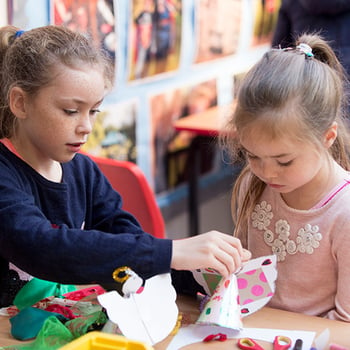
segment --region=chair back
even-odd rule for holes
[[[113,159],[93,156],[89,154],[88,155],[98,166],[109,181],[114,189],[122,195],[123,204],[122,208],[135,216],[144,231],[149,233],[158,238],[165,238],[165,225],[163,217],[159,207],[156,201],[155,195],[147,180],[147,179],[141,169],[134,163],[127,161],[121,161]]]

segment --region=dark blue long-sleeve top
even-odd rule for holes
[[[94,162],[85,155],[77,154],[72,161],[62,164],[63,178],[61,183],[48,181],[0,143],[0,253],[2,266],[10,262],[31,275],[41,279],[70,284],[105,283],[113,282],[112,273],[117,267],[128,266],[143,278],[148,278],[156,274],[169,272],[172,252],[172,240],[156,238],[142,230],[134,217],[121,209],[121,197],[111,186]]]

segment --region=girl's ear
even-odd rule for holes
[[[333,122],[329,129],[326,132],[324,138],[324,144],[326,148],[330,148],[333,144],[337,137],[337,130],[338,126],[337,122]]]
[[[10,91],[9,98],[9,106],[12,112],[17,118],[24,119],[26,118],[25,99],[26,95],[22,88],[15,86],[17,87],[13,87]]]

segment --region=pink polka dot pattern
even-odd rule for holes
[[[274,294],[268,283],[266,276],[264,272],[261,268],[258,268],[239,275],[237,279],[237,283],[239,291],[240,299],[240,304],[245,305],[253,302],[259,299],[266,297],[270,297]]]
[[[262,283],[267,283],[267,280],[265,275],[264,272],[261,272],[259,276],[260,281],[264,282]]]
[[[263,295],[264,291],[264,288],[260,285],[254,285],[251,289],[251,293],[255,296],[259,296]]]
[[[245,289],[248,285],[248,281],[246,279],[242,278],[239,278],[237,279],[238,289]]]

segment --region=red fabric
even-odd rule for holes
[[[60,314],[69,319],[73,319],[77,317],[69,308],[58,304],[51,304],[44,310],[51,312],[57,313]]]
[[[106,291],[100,286],[96,285],[96,286],[89,287],[75,291],[67,293],[63,295],[64,297],[70,300],[79,301],[88,296],[93,295],[100,295],[106,293]]]

